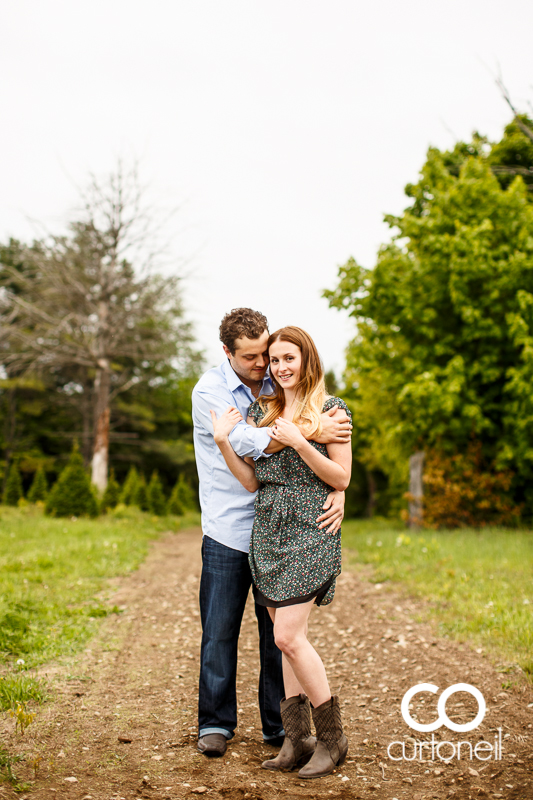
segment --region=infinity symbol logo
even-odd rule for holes
[[[458,732],[465,732],[470,731],[477,727],[483,720],[486,712],[486,702],[480,691],[474,686],[464,683],[454,684],[443,691],[438,701],[437,709],[439,716],[435,722],[427,724],[421,724],[413,720],[409,712],[409,704],[413,696],[421,692],[429,692],[436,694],[439,688],[435,684],[423,683],[415,686],[408,690],[402,699],[401,710],[404,721],[412,728],[420,732],[429,732],[434,731],[444,725],[449,729]],[[451,695],[460,691],[469,693],[478,701],[478,713],[474,720],[465,724],[458,724],[451,721],[446,714],[446,702]]]

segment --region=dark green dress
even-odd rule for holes
[[[271,608],[305,602],[313,598],[318,605],[327,605],[333,600],[336,576],[341,572],[341,530],[334,535],[319,527],[315,520],[323,513],[322,506],[332,489],[317,476],[292,447],[285,447],[281,452],[256,460],[256,475],[261,484],[255,502],[255,517],[250,544],[249,561],[253,579],[256,602]],[[332,396],[324,403],[323,412],[336,405],[344,409],[351,418],[351,414],[344,401]],[[250,408],[249,414],[257,425],[265,414],[256,400]],[[312,446],[327,457],[327,446],[311,441]]]

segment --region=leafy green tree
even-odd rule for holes
[[[10,466],[8,472],[3,497],[3,501],[4,505],[17,506],[19,499],[23,497],[23,490],[21,478],[17,463],[13,462]]]
[[[142,511],[148,511],[149,509],[146,481],[142,473],[139,477],[135,493],[135,497],[134,504],[138,506]]]
[[[180,475],[173,489],[168,502],[167,510],[169,514],[180,516],[188,511],[197,510],[197,503],[194,491],[185,479],[184,475]]]
[[[77,442],[75,442],[67,465],[50,491],[45,507],[45,513],[52,516],[61,517],[86,515],[94,518],[98,513],[97,501],[88,476],[83,465],[83,460],[78,448]]]
[[[100,510],[103,514],[108,510],[116,507],[119,501],[121,491],[119,483],[116,481],[115,476],[114,469],[111,469],[107,485],[100,504]]]
[[[126,505],[131,505],[135,504],[136,493],[139,480],[139,476],[135,466],[131,466],[125,481],[120,496],[120,502]]]
[[[325,293],[332,306],[348,309],[357,322],[357,336],[349,348],[345,380],[355,417],[361,421],[360,437],[367,462],[383,470],[398,487],[406,485],[406,460],[413,451],[428,447],[450,452],[465,451],[472,438],[481,441],[483,458],[497,468],[510,468],[516,472],[514,487],[517,500],[527,496],[529,508],[533,509],[533,451],[529,443],[533,436],[533,404],[530,388],[533,375],[533,207],[521,176],[515,176],[509,185],[502,185],[493,173],[486,150],[477,138],[472,145],[473,154],[457,145],[453,158],[431,147],[418,183],[405,188],[411,204],[400,217],[385,217],[395,233],[391,242],[380,249],[375,270],[367,270],[351,259],[340,269],[337,289]]]
[[[528,198],[533,203],[533,139],[524,134],[524,126],[533,133],[533,121],[525,115],[518,115],[513,121],[506,126],[502,140],[492,146],[487,161],[503,187],[508,188],[516,175],[520,175],[528,188]]]
[[[30,502],[35,503],[39,501],[45,501],[48,493],[48,484],[45,471],[42,467],[39,467],[34,476],[27,498]]]
[[[166,510],[166,499],[164,495],[161,483],[157,471],[154,471],[147,488],[147,499],[149,511],[154,514],[160,516],[164,515]]]

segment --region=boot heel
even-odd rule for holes
[[[345,761],[347,757],[349,747],[348,744],[348,740],[343,732],[341,739],[339,743],[341,751],[339,758],[337,762],[337,766],[341,766]]]
[[[337,763],[337,766],[342,766],[346,760],[347,756],[347,752],[340,756],[340,757]]]

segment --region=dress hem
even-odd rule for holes
[[[305,603],[308,602],[314,598],[317,606],[321,605],[322,601],[328,592],[336,577],[334,573],[325,583],[312,592],[305,595],[289,598],[283,600],[277,601],[267,597],[253,584],[253,591],[255,602],[259,605],[270,608],[276,608]]]

